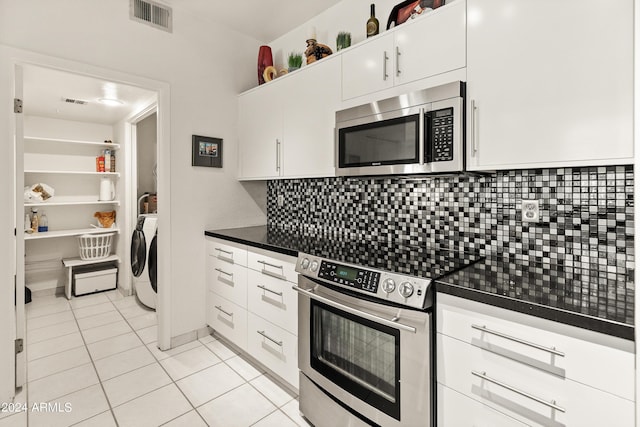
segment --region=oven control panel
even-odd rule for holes
[[[300,253],[296,265],[296,271],[300,274],[340,287],[399,304],[421,309],[425,308],[426,294],[432,280],[423,278],[404,275],[376,269],[368,267],[364,267],[325,259],[311,255]]]
[[[358,268],[327,261],[321,261],[317,278],[348,286],[375,294],[377,293],[381,273],[373,271]]]

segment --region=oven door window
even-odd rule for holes
[[[311,305],[311,367],[351,394],[400,421],[400,334],[399,330],[364,319],[312,300]]]
[[[419,122],[420,118],[418,114],[339,129],[339,167],[357,167],[386,165],[419,163]]]

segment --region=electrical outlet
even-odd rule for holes
[[[283,207],[284,203],[284,196],[280,194],[280,195],[277,196],[277,206],[279,207]]]
[[[522,200],[521,212],[522,214],[522,222],[538,222],[540,219],[539,204],[539,200]]]

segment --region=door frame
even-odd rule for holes
[[[11,83],[15,94],[20,93],[15,86],[22,83],[19,71],[23,66],[37,66],[143,88],[157,93],[158,135],[158,192],[163,195],[158,201],[158,210],[163,212],[163,219],[158,221],[158,228],[163,237],[158,243],[158,347],[163,350],[170,349],[171,333],[171,245],[170,172],[171,168],[170,137],[170,87],[168,83],[74,61],[53,57],[7,46],[6,50],[10,58],[11,74]],[[16,269],[16,316],[15,330],[20,338],[20,331],[27,331],[24,316],[24,257],[18,258],[19,254],[24,255],[24,231],[19,231],[24,221],[22,204],[23,160],[19,153],[23,152],[23,142],[13,138],[14,142],[14,173],[15,179],[13,205],[14,219],[13,223],[16,228],[15,244],[10,250],[12,263]],[[22,126],[14,117],[9,128],[13,137],[21,135],[23,130],[16,127]],[[26,381],[26,363],[15,372],[15,379]],[[13,349],[13,342],[1,344],[3,347],[7,344]]]

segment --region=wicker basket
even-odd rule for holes
[[[78,237],[79,247],[79,255],[82,260],[96,260],[108,257],[110,255],[112,240],[114,233],[106,233],[104,234],[86,234]]]

